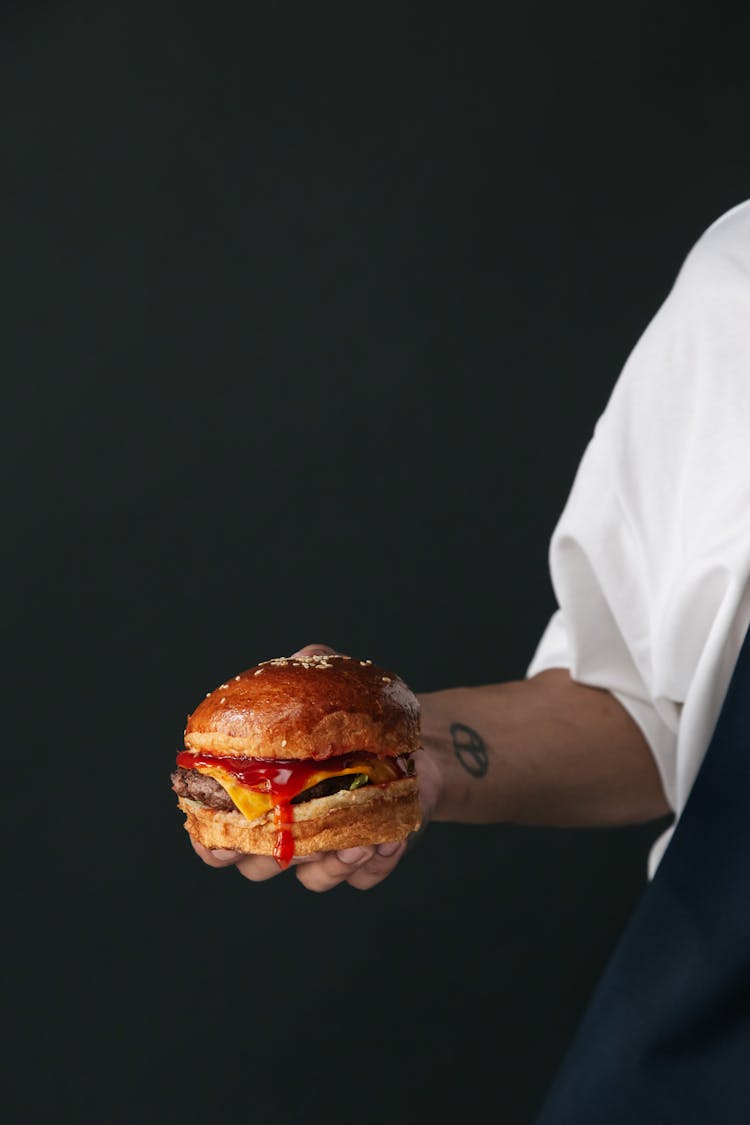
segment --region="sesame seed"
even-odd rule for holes
[[[282,748],[287,746],[287,739],[283,739],[281,743]]]
[[[235,681],[239,681],[241,677],[239,674],[235,676]]]
[[[228,685],[227,683],[223,683],[220,685],[220,689],[225,689],[229,686]]]
[[[210,697],[212,693],[210,692],[209,691],[206,695],[206,698],[208,698]]]
[[[371,659],[369,659],[365,661],[366,666],[367,665],[372,665],[372,663],[373,663]]]
[[[226,699],[226,697],[222,697],[220,701],[221,704],[225,703]]]
[[[260,667],[259,669],[254,672],[254,675],[257,676],[261,674],[262,670]]]
[[[387,682],[388,683],[392,682],[392,678],[383,675],[382,680],[383,682]]]

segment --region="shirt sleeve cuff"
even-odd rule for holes
[[[652,753],[660,778],[666,799],[671,808],[675,809],[676,775],[676,738],[674,733],[665,723],[651,703],[621,691],[610,689],[611,693],[629,714],[641,731]]]
[[[563,613],[559,609],[553,615],[541,639],[526,673],[528,678],[553,668],[565,668],[580,682],[610,691],[639,727],[652,753],[668,803],[673,810],[676,806],[676,737],[674,732],[664,721],[652,703],[635,695],[621,690],[606,682],[607,678],[603,672],[600,682],[591,677],[579,677],[571,667],[572,663]]]

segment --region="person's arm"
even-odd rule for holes
[[[576,683],[565,669],[553,669],[525,681],[428,693],[421,696],[423,757],[421,765],[432,804],[431,819],[469,823],[492,822],[552,826],[594,826],[631,824],[658,818],[670,812],[652,754],[637,724],[611,693]]]
[[[611,693],[575,683],[565,670],[549,670],[525,681],[421,694],[422,749],[416,755],[424,823],[434,820],[474,823],[501,822],[530,825],[563,826],[621,825],[655,819],[670,812],[651,753],[638,727]],[[367,889],[382,881],[395,868],[406,850],[405,841],[301,858],[293,862],[298,879],[310,890],[326,891],[344,882],[358,889]],[[211,850],[192,844],[205,863],[215,867],[234,865],[250,881],[262,881],[281,873],[273,858]],[[300,655],[334,651],[318,644],[300,650]]]

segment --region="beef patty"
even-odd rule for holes
[[[178,796],[185,797],[195,800],[210,808],[226,811],[236,811],[236,807],[227,793],[219,782],[194,770],[190,770],[179,767],[171,775],[172,787]]]

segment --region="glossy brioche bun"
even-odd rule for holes
[[[421,825],[416,777],[409,777],[381,786],[365,786],[352,791],[347,790],[294,805],[294,820],[290,826],[294,839],[294,856],[302,856],[314,853],[401,840]],[[273,855],[279,837],[273,810],[251,822],[238,812],[226,812],[212,809],[185,797],[179,799],[178,806],[186,815],[185,827],[193,839],[208,848],[221,848],[261,855]]]
[[[244,671],[211,692],[188,718],[184,741],[186,749],[222,756],[264,759],[324,759],[354,751],[368,751],[383,756],[397,756],[415,751],[419,744],[419,702],[406,684],[395,674],[366,661],[339,655],[319,655],[273,659]]]

